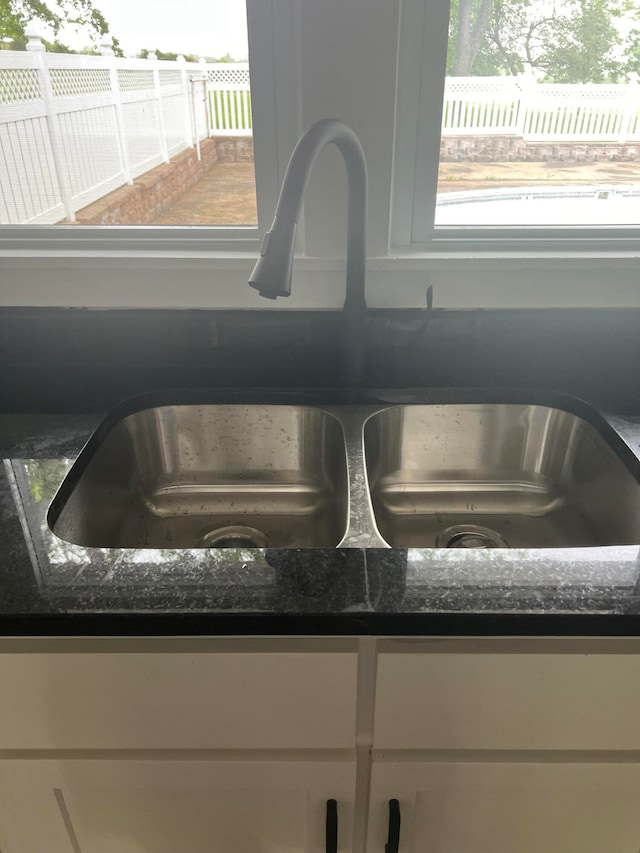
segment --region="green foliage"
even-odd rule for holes
[[[32,497],[35,503],[51,500],[70,466],[61,460],[42,459],[40,460],[25,460],[23,464],[27,476]]]
[[[618,76],[614,54],[614,50],[621,42],[612,20],[616,11],[616,3],[609,0],[584,0],[573,4],[575,11],[573,16],[561,16],[550,30],[555,43],[544,47],[538,60],[538,67],[545,72],[546,79],[553,82],[564,83],[582,82],[587,83],[601,83],[609,81]]]
[[[51,28],[56,37],[63,26],[73,26],[81,30],[86,30],[89,38],[95,44],[102,42],[109,31],[109,26],[101,11],[93,6],[92,0],[57,0],[51,4],[44,0],[0,0],[0,38],[13,38],[18,46],[25,44],[24,30],[30,23],[37,22]],[[65,46],[60,44],[57,39],[50,43],[53,51],[70,52]]]
[[[634,28],[630,33],[626,41],[625,50],[625,67],[628,74],[633,74],[640,75],[640,30]]]
[[[67,46],[56,40],[52,42],[45,39],[42,40],[46,48],[47,52],[60,53],[76,53],[73,51]]]
[[[616,21],[624,16],[633,18],[640,23],[640,12],[632,0],[565,0],[555,4],[539,3],[534,0],[491,0],[490,14],[483,17],[483,0],[452,0],[447,73],[472,74],[477,76],[518,75],[530,70],[545,81],[562,83],[615,82],[622,80],[632,71],[640,71],[640,31],[635,30],[625,51],[621,51],[621,40]],[[466,34],[461,36],[461,26],[466,27]]]
[[[150,49],[144,48],[136,55],[140,58],[147,59],[150,53],[154,52],[159,60],[164,60],[175,61],[179,53],[162,51],[157,48]],[[198,62],[200,58],[198,55],[192,54],[182,54],[187,62]],[[212,57],[205,57],[207,62],[234,61],[232,60],[225,60],[223,59],[217,60]]]
[[[172,52],[166,52],[162,51],[157,48],[152,49],[144,48],[136,55],[140,58],[146,59],[152,51],[154,52],[159,60],[168,60],[175,61],[179,54]],[[233,63],[237,61],[228,53],[223,56],[218,58],[211,56],[204,56],[205,60],[209,63]],[[187,62],[198,62],[200,57],[193,54],[183,54]]]

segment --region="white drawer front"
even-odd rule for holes
[[[640,656],[596,654],[398,654],[381,654],[379,659],[375,711],[374,747],[384,749],[526,749],[619,750],[640,749],[640,726],[638,722],[640,703]]]
[[[37,654],[0,654],[0,749],[221,748],[349,748],[354,747],[357,658],[352,653],[255,653],[149,654],[145,653]]]

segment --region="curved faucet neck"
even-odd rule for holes
[[[265,237],[260,258],[249,281],[264,296],[272,298],[290,293],[290,279],[295,231],[302,207],[303,197],[311,169],[320,151],[328,144],[334,143],[342,154],[346,168],[348,188],[348,218],[346,292],[344,310],[351,315],[363,313],[366,308],[365,293],[367,173],[363,149],[354,131],[341,121],[333,119],[323,119],[312,125],[299,140],[291,156],[282,185],[271,230]],[[268,265],[267,258],[271,252],[274,264]],[[290,277],[283,282],[282,275]]]

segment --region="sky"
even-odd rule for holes
[[[119,40],[125,55],[134,56],[143,48],[218,57],[230,54],[233,59],[245,60],[248,54],[245,0],[93,0],[94,5],[101,10],[109,24],[111,34]],[[74,49],[80,49],[90,44],[86,31],[79,34],[68,28],[59,35],[60,41]],[[561,8],[564,0],[533,0],[533,8],[540,9],[552,4]],[[627,35],[631,24],[623,18],[614,20],[623,38]],[[47,38],[52,35],[42,32]]]
[[[94,5],[102,12],[110,26],[110,34],[118,39],[125,54],[133,56],[143,48],[155,48],[165,51],[218,57],[229,53],[235,60],[245,60],[248,54],[247,41],[246,8],[244,0],[93,0]],[[59,37],[61,41],[74,49],[80,49],[89,43],[86,33],[78,35],[71,30],[65,30]]]

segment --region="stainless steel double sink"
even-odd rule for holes
[[[136,411],[106,422],[82,452],[48,511],[50,528],[62,539],[82,546],[116,548],[303,548],[307,547],[484,548],[534,548],[614,545],[640,543],[640,474],[637,459],[597,412],[587,419],[566,409],[522,402],[328,406],[220,404],[163,405]]]

